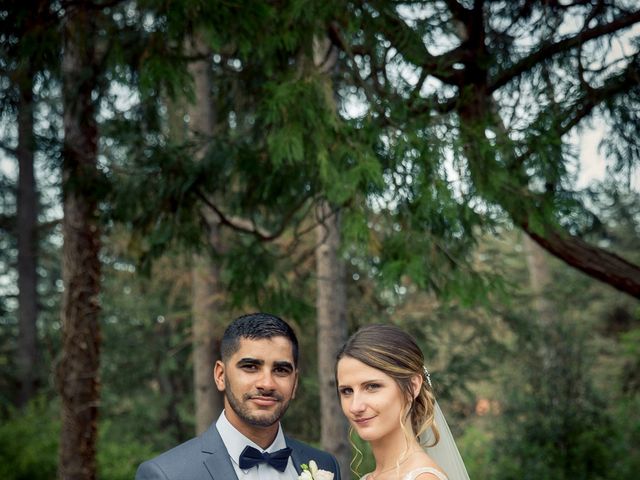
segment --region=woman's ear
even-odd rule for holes
[[[411,382],[413,394],[413,399],[417,398],[420,392],[423,381],[423,379],[422,375],[415,375],[411,378]]]

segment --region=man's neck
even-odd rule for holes
[[[274,442],[279,429],[279,422],[266,427],[261,427],[247,424],[244,422],[231,411],[225,409],[225,416],[231,425],[239,432],[265,450]]]

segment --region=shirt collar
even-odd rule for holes
[[[216,427],[228,452],[230,457],[235,464],[239,466],[239,458],[241,453],[247,445],[251,446],[262,452],[267,452],[271,453],[287,447],[281,425],[279,423],[277,435],[271,445],[264,450],[254,442],[237,430],[227,419],[223,410],[216,423]]]

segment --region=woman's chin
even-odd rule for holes
[[[359,437],[364,441],[371,442],[377,440],[380,436],[379,434],[371,429],[358,429],[356,428],[355,430]]]

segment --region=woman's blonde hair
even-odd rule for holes
[[[439,439],[439,433],[434,423],[435,409],[435,399],[429,383],[424,365],[424,357],[422,352],[411,336],[396,326],[390,325],[370,325],[361,328],[349,338],[338,354],[336,364],[336,386],[337,384],[337,362],[344,357],[353,358],[371,367],[381,371],[393,379],[407,399],[407,414],[410,418],[413,436],[418,437],[429,428],[433,429],[434,439],[433,444],[428,446],[435,445]],[[413,384],[410,380],[419,374],[422,378],[422,383],[418,395],[414,397]]]

